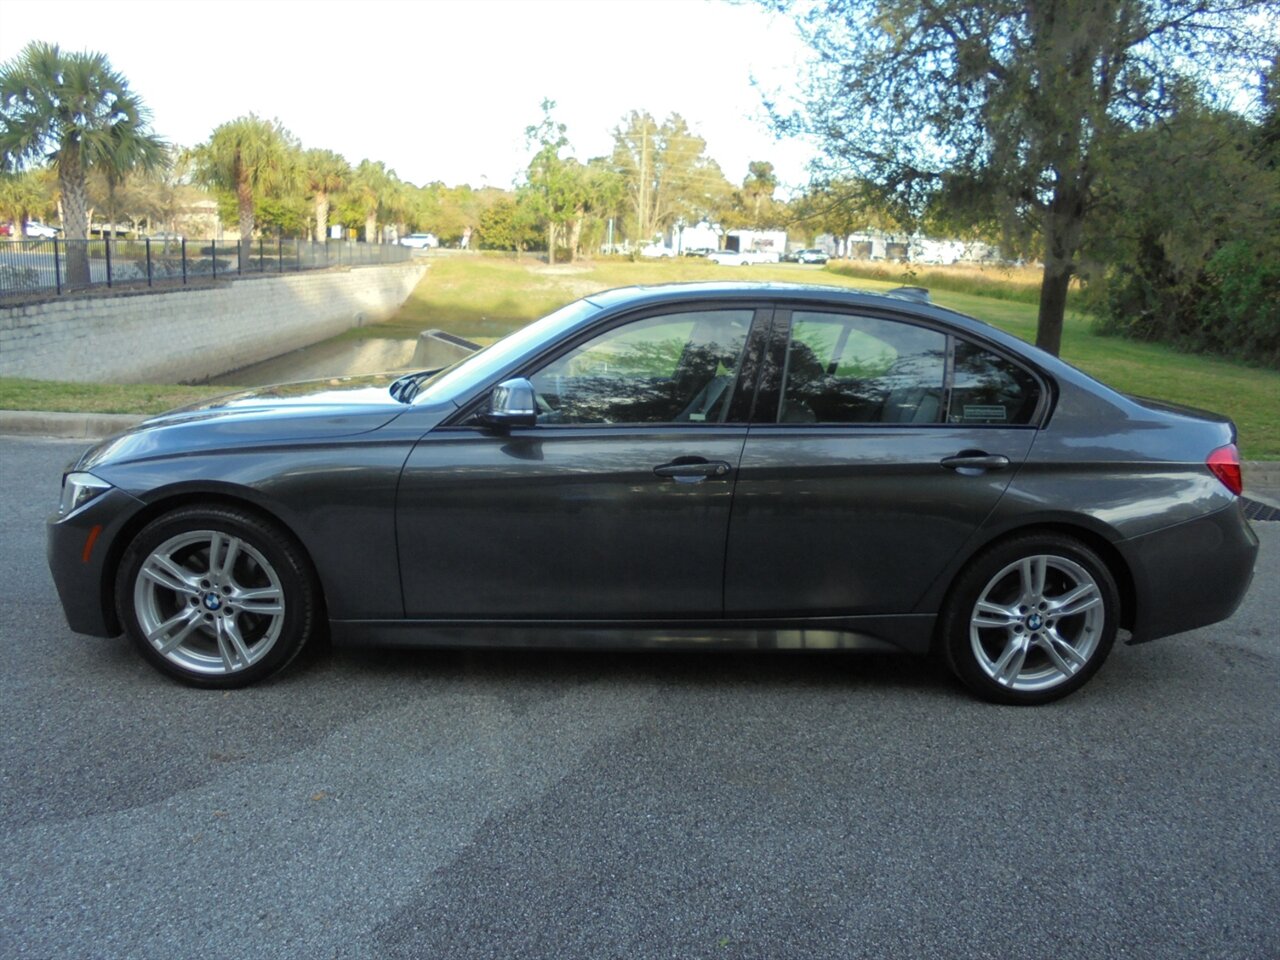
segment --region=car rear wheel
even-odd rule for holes
[[[1105,563],[1086,544],[1067,536],[1048,534],[1022,537],[998,544],[977,557],[955,583],[941,625],[944,653],[953,671],[977,696],[999,703],[1031,705],[1054,701],[1078,689],[1099,669],[1114,643],[1118,625],[1119,601],[1115,581]]]
[[[300,653],[314,630],[318,592],[300,548],[279,527],[244,511],[220,507],[190,507],[164,515],[146,526],[124,552],[116,587],[117,608],[125,628],[146,659],[163,672],[192,685],[219,688],[244,686],[282,669]]]

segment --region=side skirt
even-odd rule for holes
[[[873,617],[819,618],[802,621],[707,621],[698,623],[655,621],[558,621],[336,620],[329,623],[335,645],[468,648],[499,647],[557,649],[650,649],[881,650],[898,650],[924,655],[929,649],[935,622],[934,614]]]

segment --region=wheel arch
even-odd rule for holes
[[[1052,535],[1065,536],[1078,540],[1098,555],[1107,568],[1115,582],[1120,602],[1120,628],[1132,631],[1137,619],[1137,590],[1132,570],[1122,554],[1109,539],[1089,527],[1064,521],[1042,521],[1005,530],[968,551],[960,562],[953,567],[950,579],[938,608],[930,650],[931,654],[939,652],[943,629],[944,613],[951,601],[961,571],[979,555],[1011,540],[1033,535]]]
[[[290,524],[279,515],[258,501],[235,490],[221,489],[187,489],[169,491],[148,502],[125,522],[110,544],[103,565],[101,592],[105,622],[115,635],[123,630],[114,601],[121,558],[130,545],[147,525],[166,514],[185,507],[222,507],[238,510],[270,524],[286,536],[298,550],[306,565],[320,608],[317,612],[316,622],[323,629],[328,621],[324,587],[310,552]]]

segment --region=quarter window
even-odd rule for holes
[[[551,362],[530,377],[539,398],[539,424],[582,424],[700,422],[719,422],[724,418],[754,312],[750,310],[722,310],[672,314],[636,321],[606,332]]]
[[[967,341],[956,340],[954,378],[947,422],[966,424],[996,424],[1021,425],[1030,423],[1038,405],[1040,390],[1035,378],[1027,371],[1001,356]]]

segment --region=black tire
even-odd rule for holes
[[[121,623],[144,657],[159,670],[187,684],[205,688],[234,688],[254,683],[284,668],[298,656],[315,632],[320,615],[319,590],[305,556],[295,541],[275,524],[243,510],[219,506],[191,506],[165,514],[145,526],[125,550],[118,569],[115,597]]]
[[[1114,643],[1119,622],[1119,596],[1113,575],[1099,556],[1084,543],[1070,536],[1045,533],[1024,535],[995,544],[975,557],[953,583],[940,623],[940,646],[950,668],[973,693],[987,701],[1017,705],[1037,705],[1060,699],[1080,688],[1102,666]]]

